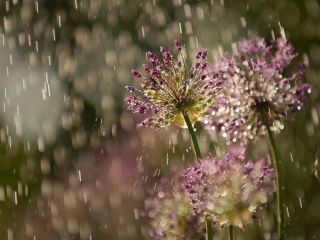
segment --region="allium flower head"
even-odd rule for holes
[[[144,69],[148,76],[144,77],[141,73],[135,70],[132,71],[133,75],[141,81],[141,90],[131,86],[125,87],[131,92],[137,93],[124,99],[130,111],[141,114],[148,113],[152,116],[144,120],[140,125],[155,128],[160,128],[172,124],[182,127],[186,127],[185,122],[183,118],[182,111],[187,112],[192,123],[196,122],[206,111],[213,101],[213,97],[218,88],[219,84],[209,80],[206,71],[208,67],[207,58],[207,50],[203,49],[197,53],[196,58],[190,69],[187,69],[180,43],[175,42],[175,47],[179,53],[179,57],[175,60],[170,52],[161,46],[160,50],[162,57],[162,63],[153,53],[149,52],[147,54],[149,64],[144,64]]]
[[[311,92],[311,87],[307,84],[299,84],[299,79],[303,76],[304,63],[298,64],[292,74],[286,74],[286,69],[297,55],[294,51],[293,46],[284,38],[278,38],[269,45],[261,38],[250,40],[243,40],[237,43],[237,48],[238,54],[234,55],[227,55],[221,58],[217,63],[210,67],[210,74],[213,79],[224,81],[224,89],[216,100],[215,105],[211,108],[212,116],[206,118],[207,128],[220,131],[229,143],[241,140],[244,142],[257,136],[266,134],[266,125],[270,127],[271,131],[277,132],[282,129],[285,119],[294,112],[301,109],[307,94]]]
[[[200,224],[199,218],[193,214],[191,205],[187,198],[186,193],[184,189],[182,176],[175,176],[174,179],[162,178],[155,191],[152,191],[150,196],[145,202],[145,206],[150,226],[150,234],[153,239],[174,240],[185,240],[204,239],[205,229],[203,224]]]
[[[188,169],[185,174],[187,178],[186,191],[188,194],[189,199],[193,206],[195,213],[199,215],[204,222],[206,218],[210,218],[218,225],[223,226],[227,226],[231,225],[243,228],[246,224],[250,223],[252,218],[256,213],[267,201],[272,195],[274,191],[274,171],[267,164],[266,158],[261,158],[258,162],[245,161],[244,149],[240,148],[233,148],[226,155],[224,159],[208,158],[202,160],[198,163]]]

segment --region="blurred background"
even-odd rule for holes
[[[159,45],[173,50],[173,40],[177,39],[184,43],[188,54],[192,55],[198,49],[204,47],[209,49],[209,57],[212,62],[225,51],[231,51],[233,43],[242,38],[259,35],[271,40],[273,34],[279,36],[281,27],[285,28],[286,35],[299,53],[299,58],[308,57],[310,65],[302,81],[313,84],[313,91],[307,105],[287,123],[284,131],[276,137],[284,161],[286,217],[288,239],[320,239],[320,181],[319,176],[320,140],[319,116],[320,110],[319,88],[320,68],[320,6],[318,0],[249,0],[243,1],[221,0],[5,0],[0,2],[0,220],[0,239],[15,240],[34,239],[75,239],[149,239],[147,222],[140,215],[147,190],[158,182],[160,176],[167,174],[172,167],[181,168],[193,159],[188,133],[174,127],[157,131],[135,128],[140,119],[127,111],[123,101],[125,84],[137,84],[129,72],[134,68],[140,69],[145,60],[145,51],[151,50],[158,54]],[[267,212],[265,217],[243,232],[237,231],[239,239],[271,239],[269,234],[257,230],[257,225],[263,225],[266,232],[275,228]],[[225,151],[224,141],[213,134],[203,132],[198,124],[202,152],[209,153],[214,141],[218,147],[218,154]],[[248,156],[254,156],[267,150],[265,142],[261,141],[248,149]]]

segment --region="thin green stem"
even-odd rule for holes
[[[187,112],[183,111],[182,112],[183,116],[187,126],[192,140],[195,153],[197,159],[199,159],[201,158],[201,154],[198,142],[196,137],[195,132],[190,119]]]
[[[201,152],[199,146],[194,129],[191,122],[187,112],[183,111],[182,112],[183,115],[191,137],[194,149],[195,154],[197,159],[200,159],[201,157]],[[213,235],[212,220],[209,218],[207,218],[206,221],[206,240],[213,240]]]
[[[233,226],[234,225],[230,225],[229,228],[229,240],[233,240],[234,233]]]
[[[273,156],[271,153],[272,164],[275,170],[276,176],[277,195],[276,199],[277,211],[277,223],[278,227],[277,231],[278,231],[279,240],[284,240],[284,221],[283,200],[283,193],[282,195],[283,190],[283,186],[281,173],[280,168],[281,170],[280,156],[279,152],[276,146],[275,140],[271,131],[268,125],[266,125],[273,154]]]
[[[213,231],[212,224],[212,220],[208,218],[207,220],[206,218],[206,240],[213,240]]]

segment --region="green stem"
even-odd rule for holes
[[[198,142],[196,137],[195,132],[189,117],[187,113],[188,112],[182,111],[183,116],[187,126],[192,140],[195,153],[197,159],[199,159],[201,158],[201,154]]]
[[[229,240],[233,240],[233,235],[234,237],[233,230],[233,225],[230,225],[229,228]]]
[[[200,159],[201,157],[201,152],[199,146],[194,129],[191,122],[187,112],[183,111],[182,112],[183,115],[191,137],[195,153],[197,159]],[[206,221],[206,240],[213,240],[213,233],[212,222],[210,218],[207,218]]]
[[[213,234],[212,223],[211,219],[207,218],[209,219],[206,219],[206,240],[213,240]]]
[[[284,238],[284,221],[283,200],[282,195],[283,187],[282,178],[280,170],[280,155],[278,150],[276,146],[275,140],[271,131],[268,125],[266,125],[272,150],[273,152],[273,157],[271,153],[272,164],[275,170],[276,176],[277,195],[276,199],[277,209],[277,218],[278,232],[279,240],[283,240]]]

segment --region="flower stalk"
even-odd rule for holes
[[[283,195],[282,197],[283,186],[281,173],[280,166],[280,155],[278,150],[276,146],[275,140],[271,131],[268,125],[266,125],[267,130],[269,138],[272,151],[273,154],[271,154],[272,164],[274,168],[276,175],[276,184],[277,192],[276,196],[277,216],[277,228],[279,239],[280,240],[284,240],[284,221],[283,200]]]
[[[233,225],[230,225],[229,228],[229,240],[233,240]]]
[[[206,221],[206,240],[213,240],[213,233],[212,224],[212,220],[209,218],[207,218]]]
[[[200,159],[201,157],[201,153],[200,149],[195,133],[194,128],[189,117],[188,113],[186,111],[182,111],[183,116],[187,126],[190,136],[192,140],[194,151],[197,159]]]
[[[191,122],[187,112],[183,111],[182,112],[183,116],[185,121],[188,128],[189,133],[191,137],[195,154],[197,160],[199,160],[201,157],[201,153],[200,149],[195,133],[194,128]],[[212,240],[213,238],[212,220],[209,218],[207,218],[206,221],[206,240]]]

